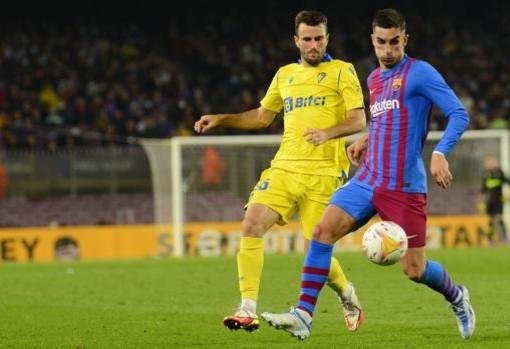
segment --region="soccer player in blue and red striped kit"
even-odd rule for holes
[[[396,222],[407,232],[409,249],[401,261],[402,270],[411,280],[425,285],[444,296],[456,317],[461,336],[466,339],[472,336],[475,326],[475,314],[471,305],[467,288],[455,283],[442,264],[425,258],[426,228],[426,173],[421,153],[427,136],[430,113],[433,103],[448,117],[448,125],[431,158],[430,171],[437,185],[446,189],[453,180],[446,157],[459,140],[469,123],[468,114],[455,94],[437,70],[426,62],[407,56],[404,51],[408,40],[405,18],[395,9],[384,9],[377,12],[372,23],[372,42],[380,66],[367,77],[370,96],[370,125],[368,134],[349,146],[348,153],[352,163],[361,164],[355,176],[334,194],[321,220],[314,229],[313,238],[307,253],[302,274],[301,292],[296,309],[284,314],[263,313],[262,317],[271,325],[284,330],[301,339],[309,337],[315,304],[327,277],[334,243],[345,235],[366,223],[373,216],[378,213],[382,219]]]

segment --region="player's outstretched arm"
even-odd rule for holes
[[[447,156],[451,150],[455,147],[464,132],[469,126],[469,115],[461,102],[454,92],[446,82],[440,73],[428,63],[423,62],[418,65],[415,75],[418,77],[417,83],[418,89],[421,94],[427,98],[441,110],[448,120],[447,126],[441,139],[434,149]]]
[[[237,114],[224,114],[204,115],[195,123],[194,128],[197,133],[204,133],[215,127],[222,126],[241,129],[259,129],[268,127],[274,119],[277,113],[260,106],[261,107]]]
[[[315,145],[319,145],[330,139],[340,137],[348,136],[359,132],[365,128],[366,124],[366,119],[364,109],[360,108],[348,110],[346,120],[332,127],[324,129],[307,129],[304,134],[305,140]]]

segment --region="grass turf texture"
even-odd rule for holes
[[[365,310],[365,323],[356,333],[346,331],[337,301],[329,289],[324,289],[318,304],[310,339],[301,343],[286,333],[271,328],[262,321],[260,331],[251,334],[243,331],[231,332],[221,325],[222,318],[231,312],[239,300],[235,257],[170,259],[162,260],[33,264],[0,264],[0,348],[67,348],[76,349],[109,348],[341,348],[510,348],[510,342],[510,278],[508,272],[510,253],[508,248],[495,249],[468,249],[429,251],[428,257],[443,263],[457,282],[468,285],[477,316],[477,328],[473,337],[466,342],[460,338],[453,315],[442,297],[424,286],[407,281],[397,266],[385,267],[373,265],[359,252],[338,254],[346,272],[354,283]],[[266,256],[258,311],[284,312],[297,300],[302,254]]]

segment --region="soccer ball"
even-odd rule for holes
[[[396,223],[389,221],[380,221],[370,226],[364,234],[362,241],[362,246],[365,254],[371,262],[380,265],[391,265],[399,261],[406,253],[408,245],[407,237],[405,231]]]

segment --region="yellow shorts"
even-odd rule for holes
[[[298,214],[302,225],[305,238],[311,240],[313,230],[314,226],[318,223],[333,193],[342,183],[341,178],[319,175],[313,175],[290,172],[276,168],[269,168],[262,172],[259,181],[251,193],[250,198],[246,206],[256,203],[264,205],[271,208],[279,214],[281,218],[278,224],[283,225],[289,222],[292,218],[294,214]]]

